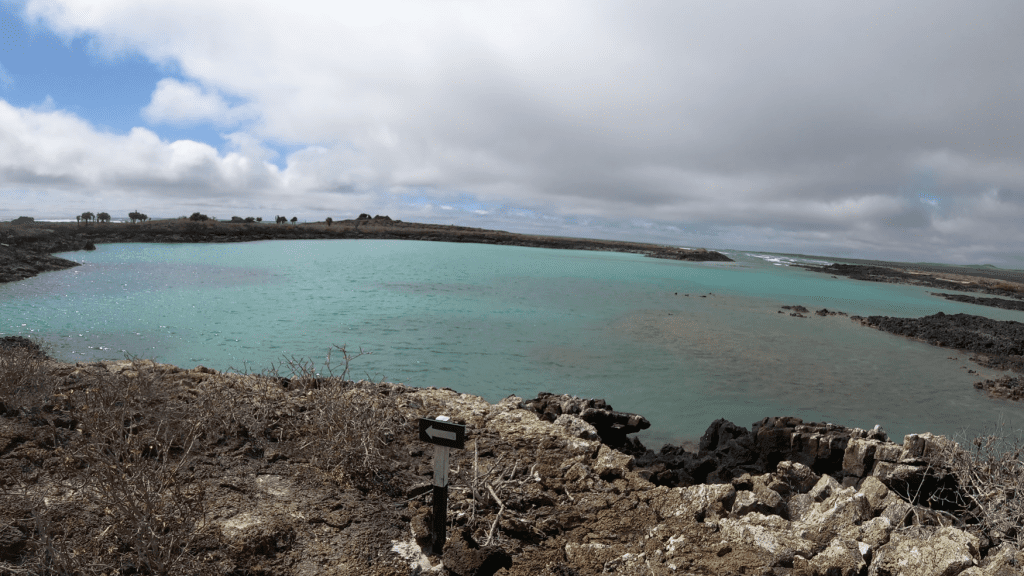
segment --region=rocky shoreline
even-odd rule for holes
[[[948,300],[1011,310],[1017,310],[1024,311],[1024,301],[1020,300],[1010,300],[1003,298],[983,298],[964,295],[932,292],[930,294],[944,298]]]
[[[865,326],[928,343],[935,346],[952,348],[974,354],[971,360],[989,368],[1024,372],[1024,323],[1013,321],[1001,321],[979,316],[960,313],[950,315],[939,312],[933,315],[917,318],[906,318],[879,316],[862,317],[853,315],[851,319]]]
[[[367,217],[354,220],[293,225],[261,223],[195,222],[186,219],[152,221],[135,224],[96,223],[85,225],[69,223],[0,224],[0,283],[21,280],[45,271],[64,269],[78,264],[49,255],[55,252],[83,250],[101,243],[143,242],[174,243],[245,242],[250,241],[296,239],[389,239],[491,244],[560,249],[608,251],[640,254],[654,258],[693,261],[733,261],[723,254],[701,248],[692,250],[646,243],[520,234],[475,228],[403,222],[385,216]]]
[[[940,347],[950,348],[972,355],[968,358],[981,366],[998,370],[1010,370],[1024,375],[1024,323],[1013,321],[999,321],[980,316],[961,313],[950,315],[940,312],[933,315],[917,318],[877,316],[864,317],[853,315],[849,319],[864,326]],[[985,391],[992,397],[1018,401],[1024,400],[1024,376],[1004,376],[974,383],[974,388]],[[780,306],[779,315],[790,311],[788,315],[799,318],[808,318],[811,312],[801,304]],[[813,312],[817,316],[848,316],[845,312],[823,309]]]
[[[916,265],[901,263],[893,263],[887,266],[835,263],[828,266],[799,265],[799,267],[812,271],[866,281],[915,285],[941,289],[983,293],[1004,298],[973,298],[956,295],[931,294],[954,300],[988,306],[1011,309],[1019,309],[1016,302],[1003,300],[1007,298],[1024,301],[1024,272],[1009,270],[982,270],[962,268],[958,272],[940,271],[935,266]]]
[[[1024,376],[1007,376],[981,381],[974,384],[975,388],[986,391],[989,395],[993,397],[1016,401],[1024,401]]]
[[[495,404],[456,391],[298,375],[240,375],[136,361],[66,364],[48,361],[36,384],[52,385],[45,395],[11,386],[14,367],[22,377],[34,364],[16,364],[22,343],[9,342],[0,358],[0,571],[37,569],[37,563],[59,561],[84,573],[139,572],[157,561],[173,535],[174,574],[440,574],[459,575],[684,574],[998,576],[1020,573],[1023,511],[1006,479],[970,465],[989,453],[967,450],[943,437],[915,433],[894,444],[882,430],[862,430],[789,418],[765,418],[748,429],[722,420],[714,421],[695,449],[666,446],[654,453],[627,436],[647,423],[640,415],[615,411],[602,401],[546,393],[528,401],[513,395]],[[417,440],[416,419],[444,414],[468,427],[467,449],[452,452],[447,544],[442,554],[430,556],[431,507],[426,489],[432,480],[431,447]],[[113,505],[158,480],[176,500],[154,495],[155,512]],[[138,534],[143,520],[164,522],[151,549]],[[347,417],[316,428],[333,408]],[[335,441],[308,447],[316,430]],[[356,456],[339,468],[331,454]],[[381,457],[370,462],[358,459],[365,449]],[[42,356],[30,349],[21,361]],[[1009,471],[1021,475],[1018,460]]]

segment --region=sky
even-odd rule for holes
[[[815,0],[737,1],[445,1],[81,0],[0,0],[0,217],[72,218],[83,211],[108,212],[117,220],[135,209],[157,219],[201,212],[219,218],[288,215],[307,221],[382,213],[398,219],[570,236],[649,241],[677,245],[895,260],[984,264],[1024,270],[1024,4],[1018,1],[822,2]]]

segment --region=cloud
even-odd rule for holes
[[[4,186],[35,185],[87,193],[112,188],[126,194],[158,194],[163,197],[182,197],[232,195],[244,191],[271,192],[281,186],[276,167],[236,153],[221,154],[208,144],[185,140],[171,142],[163,141],[152,131],[139,127],[124,135],[102,132],[73,114],[43,106],[31,109],[17,108],[0,99],[0,123],[4,128],[0,133],[0,172]]]
[[[857,250],[926,256],[945,249],[960,255],[1016,251],[1014,231],[997,241],[985,219],[1008,220],[988,204],[1018,205],[985,195],[987,190],[1024,190],[1024,91],[1024,72],[1015,58],[1024,48],[1016,23],[1024,19],[1024,5],[975,3],[968,11],[952,0],[897,5],[879,0],[839,4],[801,0],[767,3],[516,2],[512,3],[419,2],[329,3],[307,1],[28,0],[25,15],[67,37],[92,37],[103,53],[138,52],[158,63],[173,63],[183,77],[160,80],[143,115],[152,125],[206,123],[231,131],[225,155],[190,145],[151,144],[152,183],[142,171],[136,179],[154,188],[195,187],[248,197],[238,181],[317,207],[374,195],[429,190],[435,199],[404,208],[421,215],[429,204],[437,217],[499,218],[495,207],[518,208],[550,216],[553,227],[634,219],[665,225],[599,229],[611,234],[672,234],[671,228],[712,231],[720,241],[752,245],[802,247],[808,251]],[[269,142],[297,147],[278,173],[266,166]],[[127,182],[123,167],[97,161],[92,180]],[[449,199],[463,193],[481,205],[449,212]],[[40,158],[33,174],[59,170]],[[526,227],[542,219],[500,216]],[[932,175],[927,189],[917,189],[921,172]]]
[[[148,105],[142,109],[141,114],[151,124],[165,123],[183,125],[207,122],[220,126],[232,126],[254,115],[254,111],[244,106],[231,107],[218,93],[204,90],[194,83],[184,83],[172,78],[164,78],[158,82]]]

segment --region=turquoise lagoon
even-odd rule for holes
[[[513,393],[528,399],[542,391],[603,398],[620,410],[644,414],[653,424],[641,437],[648,446],[697,439],[713,420],[724,417],[746,427],[765,416],[786,415],[859,427],[883,426],[895,439],[909,432],[974,433],[999,425],[1024,428],[1024,406],[987,397],[970,385],[981,377],[998,374],[969,363],[966,355],[867,329],[841,317],[796,318],[778,312],[783,304],[862,315],[921,316],[937,312],[978,314],[998,319],[1024,321],[1024,313],[946,301],[929,294],[929,289],[835,278],[786,265],[800,259],[724,250],[736,263],[697,263],[660,260],[629,254],[427,242],[371,240],[321,240],[214,244],[115,244],[99,246],[96,251],[61,254],[83,266],[0,286],[0,334],[27,334],[48,341],[55,355],[69,361],[122,358],[127,354],[186,367],[263,371],[287,357],[309,357],[321,363],[332,344],[372,352],[353,361],[352,376],[423,386],[447,387],[495,401]]]

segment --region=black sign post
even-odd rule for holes
[[[452,423],[448,416],[440,416],[435,419],[423,418],[419,419],[419,439],[434,445],[434,464],[432,505],[433,509],[432,536],[432,551],[436,554],[442,554],[446,536],[446,524],[448,491],[449,457],[451,448],[463,449],[465,442],[465,425]]]

